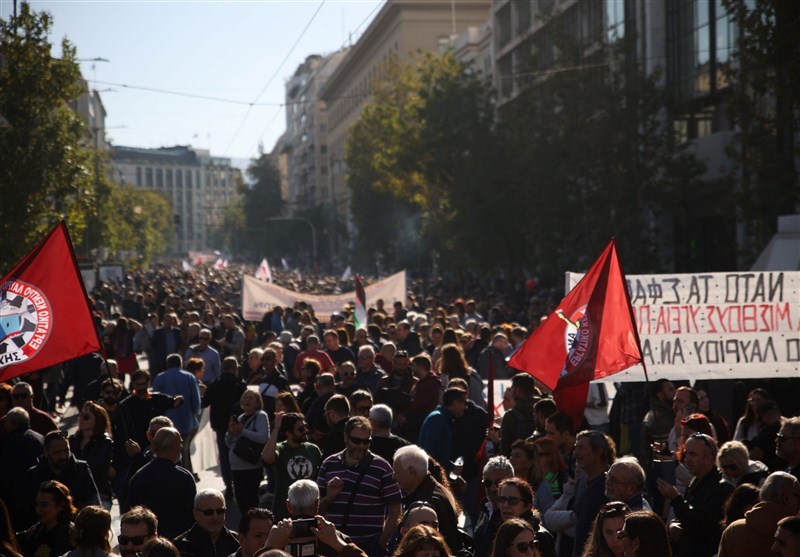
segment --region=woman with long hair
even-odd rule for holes
[[[541,513],[545,513],[562,494],[564,483],[567,479],[567,465],[559,451],[556,442],[551,438],[546,436],[540,438],[533,442],[536,454],[531,476],[536,487],[536,505]]]
[[[258,488],[263,478],[263,464],[258,450],[259,457],[255,462],[251,462],[236,454],[236,443],[243,438],[262,447],[266,444],[270,431],[268,415],[263,410],[263,399],[258,392],[248,389],[240,396],[240,403],[243,413],[237,418],[231,418],[225,441],[230,450],[229,455],[235,498],[241,514],[245,515],[248,509],[258,506]]]
[[[626,516],[623,528],[617,532],[617,536],[622,541],[624,557],[671,557],[672,554],[665,524],[661,518],[651,511],[635,511]]]
[[[460,347],[454,343],[449,343],[442,346],[442,354],[441,358],[437,364],[437,368],[440,376],[442,376],[442,382],[445,388],[450,379],[458,377],[463,379],[467,382],[469,390],[469,399],[473,401],[479,407],[486,409],[486,402],[483,397],[483,382],[479,376],[468,364]]]
[[[78,513],[75,520],[72,539],[76,548],[68,553],[63,557],[107,557],[115,555],[111,551],[110,539],[111,535],[111,513],[102,507],[93,505],[82,508]]]
[[[626,516],[632,511],[624,502],[614,501],[601,506],[593,522],[593,526],[583,551],[582,557],[623,557],[623,547],[622,540],[617,536],[617,532],[623,529]]]
[[[720,531],[722,531],[735,521],[744,518],[745,513],[752,508],[755,504],[759,502],[759,496],[760,492],[759,488],[752,484],[744,483],[738,486],[723,505],[723,518]]]
[[[26,557],[39,557],[43,555],[57,556],[62,555],[74,548],[71,539],[72,520],[76,513],[70,490],[63,484],[57,481],[51,480],[42,483],[37,494],[35,502],[35,510],[38,522],[27,530],[17,534],[21,552]]]
[[[491,557],[512,557],[529,556],[540,557],[538,546],[536,539],[536,532],[533,526],[525,520],[515,518],[504,522],[499,528],[495,537],[493,549]]]
[[[111,422],[107,412],[100,404],[90,401],[85,403],[79,416],[78,430],[68,438],[70,449],[77,459],[86,461],[89,465],[100,495],[103,507],[110,511],[112,503],[111,467],[114,455],[114,442],[112,438]]]
[[[698,406],[697,411],[706,416],[714,429],[718,443],[725,443],[731,439],[728,423],[720,413],[712,409],[711,400],[706,389],[702,388],[696,388],[698,399]]]
[[[450,557],[450,550],[445,540],[437,530],[424,524],[418,524],[409,530],[400,541],[392,557]]]
[[[771,400],[770,393],[764,389],[760,388],[756,388],[749,392],[743,414],[737,422],[732,440],[741,441],[746,445],[756,437],[760,433],[761,427],[758,410],[759,405],[766,400]]]

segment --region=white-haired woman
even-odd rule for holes
[[[237,418],[231,418],[225,441],[230,450],[229,454],[235,498],[240,511],[244,515],[249,508],[258,507],[258,489],[263,477],[263,466],[260,455],[263,448],[269,436],[270,430],[268,416],[263,410],[263,401],[261,396],[258,392],[248,389],[241,395],[240,402],[243,413]]]

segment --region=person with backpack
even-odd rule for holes
[[[533,376],[523,372],[513,376],[510,387],[514,405],[510,411],[504,414],[501,425],[501,431],[500,450],[501,454],[507,457],[511,454],[512,444],[519,439],[526,439],[536,430],[536,422],[533,409],[534,405],[537,401],[535,395],[537,391]]]

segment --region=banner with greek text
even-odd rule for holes
[[[337,295],[315,295],[296,292],[276,285],[259,280],[246,274],[243,278],[242,295],[242,308],[244,320],[260,321],[266,312],[271,311],[275,306],[290,307],[299,301],[303,301],[313,306],[316,316],[322,321],[329,319],[333,312],[340,312],[346,304],[355,304],[355,292]],[[396,301],[406,302],[406,271],[402,271],[365,287],[367,305],[374,305],[376,300],[383,299],[388,308]]]
[[[765,271],[760,272],[641,275],[628,275],[627,283],[642,346],[642,353],[651,381],[661,378],[676,380],[794,377],[800,376],[800,271]],[[609,377],[607,381],[644,381],[644,375],[640,364]],[[569,272],[565,274],[567,290],[573,289],[583,275]]]

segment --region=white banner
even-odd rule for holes
[[[672,380],[795,377],[800,376],[800,272],[792,271],[643,275],[627,275],[628,288],[650,380],[665,378]],[[645,380],[642,366],[638,365],[606,378],[609,382]],[[571,290],[584,275],[567,272],[566,277],[567,290]]]
[[[259,280],[252,276],[244,275],[242,289],[242,310],[244,319],[250,321],[260,321],[266,312],[272,310],[275,306],[292,307],[297,301],[303,301],[313,306],[316,317],[322,321],[329,319],[333,312],[340,312],[346,304],[355,304],[355,291],[346,294],[336,295],[315,295],[296,292],[276,285]],[[376,300],[383,299],[388,308],[396,301],[406,302],[406,271],[402,271],[370,285],[365,288],[367,305],[374,304]]]

